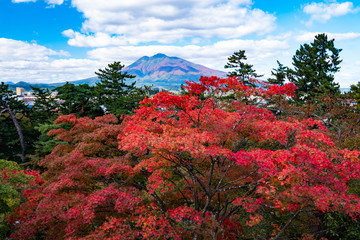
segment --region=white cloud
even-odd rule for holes
[[[342,66],[340,72],[336,73],[335,76],[335,81],[341,82],[340,83],[341,87],[344,88],[349,88],[351,84],[352,85],[356,85],[359,81],[360,69],[358,65],[354,64],[352,64],[348,65]]]
[[[87,35],[81,34],[70,29],[66,30],[61,33],[65,36],[70,38],[68,42],[68,44],[72,46],[83,47],[102,47],[109,46],[124,45],[128,43],[128,42],[124,37],[118,36],[111,36],[108,34],[100,32],[94,33],[96,34]]]
[[[48,4],[55,5],[60,5],[64,3],[64,0],[45,0]]]
[[[17,3],[28,2],[35,2],[38,0],[12,0],[13,3]]]
[[[360,38],[360,32],[339,33],[329,33],[327,32],[325,33],[328,37],[328,39],[335,39],[335,41],[351,40],[352,39]],[[294,37],[299,42],[303,43],[304,42],[309,42],[314,40],[315,36],[321,33],[322,32],[305,32],[301,34]]]
[[[311,2],[313,3],[303,6],[303,10],[305,13],[310,15],[310,18],[306,25],[310,25],[315,21],[319,21],[317,22],[325,23],[332,18],[342,16],[359,11],[359,9],[354,7],[352,2],[337,3],[336,0],[335,2],[329,3],[322,3],[324,2],[319,3]]]
[[[13,60],[13,59],[28,60],[35,61],[44,60],[48,60],[50,56],[68,56],[69,53],[62,51],[55,51],[42,46],[35,43],[31,43],[4,38],[0,38],[0,61]]]
[[[180,1],[158,0],[114,1],[110,0],[73,0],[71,4],[84,14],[85,20],[83,24],[81,32],[75,32],[72,30],[65,30],[64,35],[70,38],[68,43],[73,46],[96,47],[131,44],[135,45],[148,42],[172,43],[189,38],[205,39],[209,39],[213,37],[225,39],[231,39],[240,37],[251,34],[256,34],[261,35],[271,32],[275,27],[275,17],[271,14],[265,12],[259,9],[251,9],[252,0],[186,0]]]
[[[83,59],[79,59],[67,58],[69,53],[62,51],[56,51],[37,44],[14,40],[12,39],[0,38],[0,71],[1,81],[11,81],[15,82],[19,81],[38,82],[54,82],[76,80],[94,76],[94,71],[107,65],[99,60]]]
[[[20,81],[33,82],[45,82],[45,83],[70,81],[83,79],[95,76],[94,72],[108,64],[94,60],[86,59],[75,59],[71,58],[69,59],[50,59],[47,61],[33,61],[17,60],[0,62],[0,75],[2,76],[1,81],[9,81],[16,82]]]
[[[50,5],[60,5],[64,3],[64,0],[43,0]],[[30,2],[35,2],[38,0],[12,0],[13,3],[17,3]]]

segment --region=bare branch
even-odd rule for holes
[[[246,114],[246,111],[244,111],[239,121],[233,126],[232,130],[235,130],[241,123],[245,114]]]
[[[222,188],[230,184],[243,180],[249,177],[257,172],[258,168],[256,170],[243,177],[237,179],[232,181],[228,182],[221,186]]]
[[[294,215],[284,226],[277,235],[273,238],[271,239],[274,240],[275,240],[279,238],[290,224],[293,222],[300,212],[302,212],[302,208],[300,208]]]
[[[217,188],[218,190],[224,178],[226,177],[227,173],[231,167],[232,165],[230,161],[229,164],[226,170],[221,179],[220,179],[216,188],[215,191],[217,191]]]
[[[244,188],[250,187],[257,184],[257,182],[253,183],[251,183],[246,185],[242,185],[230,187],[223,189],[217,189],[217,191],[224,192],[231,190],[239,189]]]

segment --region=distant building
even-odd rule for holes
[[[37,98],[34,96],[26,96],[22,98],[22,100],[26,106],[27,105],[28,107],[32,107],[34,104]]]
[[[20,87],[16,87],[16,95],[19,96],[23,95],[23,94],[25,90],[25,89]]]

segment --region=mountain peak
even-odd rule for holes
[[[169,57],[167,55],[160,53],[155,54],[157,55],[152,56],[152,58],[164,58]]]

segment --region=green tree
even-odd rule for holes
[[[334,39],[328,40],[327,34],[318,34],[315,38],[313,43],[301,45],[300,48],[292,58],[294,69],[289,69],[289,80],[298,87],[297,93],[298,97],[306,100],[315,99],[322,95],[333,94],[340,94],[339,84],[334,82],[334,74],[340,70],[339,64],[343,61],[339,57],[340,49],[335,48],[334,43]]]
[[[53,97],[51,91],[48,89],[43,89],[35,87],[31,87],[33,91],[33,95],[37,97],[32,108],[32,120],[36,123],[40,123],[42,124],[46,122],[51,122],[55,120],[57,118],[58,114],[56,110],[59,106],[55,100],[55,97]]]
[[[13,97],[13,91],[9,90],[7,85],[2,82],[0,86],[0,121],[1,125],[0,149],[1,149],[0,153],[7,153],[11,155],[17,155],[16,144],[20,143],[21,150],[18,156],[21,158],[21,162],[25,162],[25,155],[26,147],[24,135],[20,124],[18,120],[19,115],[24,115],[22,114],[26,111],[26,107],[23,102],[17,100],[17,98]],[[17,132],[18,137],[14,139],[14,130]],[[14,126],[15,130],[11,127]]]
[[[128,114],[132,112],[137,106],[139,101],[143,99],[145,93],[144,89],[140,89],[135,87],[136,81],[129,83],[128,80],[137,77],[126,72],[122,72],[124,65],[120,62],[115,62],[110,64],[103,69],[99,69],[99,72],[94,72],[100,80],[96,87],[98,98],[100,103],[105,106],[107,112],[112,113],[118,116],[122,114]]]
[[[66,114],[76,113],[79,116],[83,116],[94,117],[103,115],[103,111],[98,103],[95,99],[95,94],[94,87],[92,87],[87,84],[75,85],[68,82],[62,86],[55,88],[54,91],[57,91],[57,98],[63,100],[63,103],[61,103],[59,108],[61,113]]]
[[[275,77],[273,78],[268,78],[268,82],[272,84],[274,84],[283,85],[286,79],[287,75],[288,67],[286,67],[277,60],[278,67],[276,70],[274,67],[272,72],[271,70],[271,75]]]
[[[49,136],[48,133],[50,130],[62,128],[69,130],[72,126],[71,124],[61,124],[47,123],[43,123],[35,127],[36,130],[40,132],[38,139],[34,142],[35,152],[32,158],[34,162],[44,158],[47,154],[50,154],[54,147],[58,145],[65,142],[57,140],[54,136]]]
[[[354,99],[357,103],[359,106],[360,102],[360,82],[359,82],[355,85],[351,85],[350,88],[350,93]]]
[[[224,67],[225,69],[229,68],[234,69],[234,70],[228,73],[229,78],[234,76],[239,77],[240,81],[242,81],[246,84],[249,84],[249,79],[253,77],[256,78],[264,76],[262,75],[258,75],[254,69],[253,70],[253,65],[246,63],[247,58],[245,54],[245,50],[239,50],[238,52],[234,52],[234,54],[229,57],[228,58],[228,62]]]

